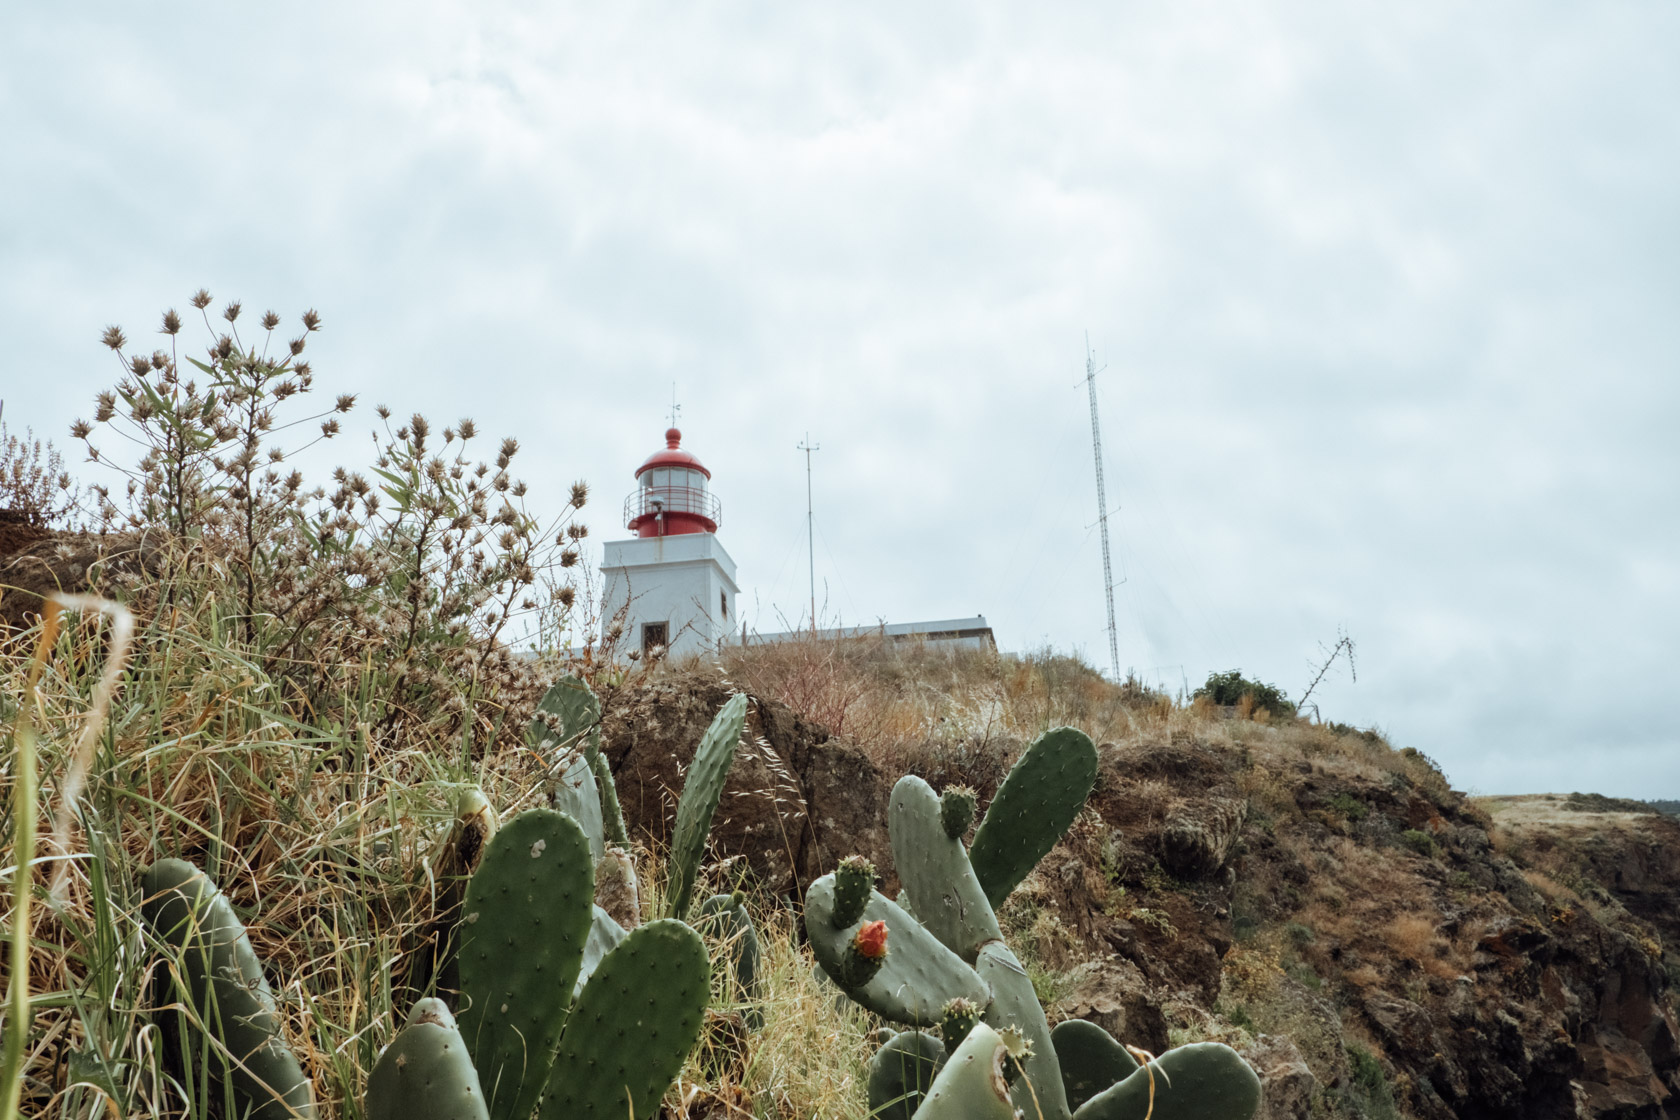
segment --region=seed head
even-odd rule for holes
[[[231,323],[236,321],[241,311],[242,306],[240,301],[235,300],[228,303],[225,308],[223,314],[224,319]]]
[[[280,322],[280,316],[272,310],[267,310],[262,317],[262,325],[265,330],[272,331]]]
[[[173,308],[163,313],[162,320],[162,333],[173,336],[180,331],[182,323],[179,315]]]
[[[112,325],[104,329],[101,342],[113,351],[120,351],[126,343],[126,337],[118,326]]]
[[[207,289],[201,288],[192,296],[191,302],[195,309],[204,310],[212,300],[211,292],[210,294]]]

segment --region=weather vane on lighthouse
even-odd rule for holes
[[[669,421],[669,427],[677,429],[680,416],[681,405],[677,402],[676,385],[674,381],[672,384],[672,402]]]

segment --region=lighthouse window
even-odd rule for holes
[[[720,606],[722,619],[728,620],[728,604],[726,592],[720,592]]]
[[[657,623],[644,623],[642,630],[642,651],[645,656],[652,656],[656,650],[663,649],[668,643],[668,622],[659,622]]]

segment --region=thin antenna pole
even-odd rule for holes
[[[807,459],[808,534],[808,547],[810,591],[811,626],[813,634],[817,633],[814,587],[814,519],[812,499],[811,466],[811,453],[820,449],[820,445],[812,445],[807,431],[804,442],[796,448],[805,452]]]
[[[1120,680],[1117,647],[1117,630],[1115,618],[1111,558],[1108,525],[1108,508],[1106,500],[1103,471],[1103,457],[1094,380],[1097,371],[1089,345],[1088,331],[1086,335],[1087,353],[1087,380],[1091,418],[1097,497],[1098,501],[1108,626],[1108,635],[1111,658],[1112,675],[1116,681]]]

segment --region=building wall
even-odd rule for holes
[[[738,631],[736,566],[713,533],[697,533],[608,542],[604,547],[602,636],[613,626],[622,610],[623,636],[617,649],[620,656],[643,647],[644,626],[651,623],[666,623],[671,656],[711,653]]]

